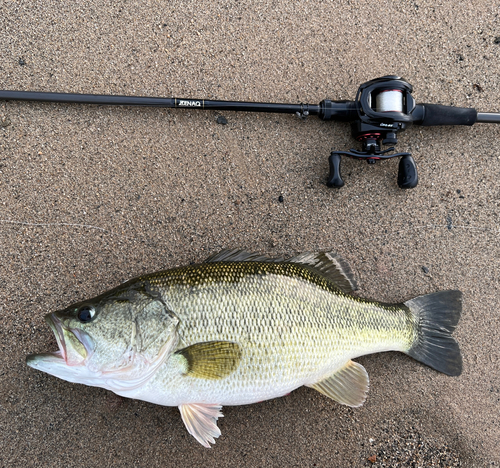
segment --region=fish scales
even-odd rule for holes
[[[56,352],[27,356],[27,365],[69,381],[108,389],[120,395],[169,406],[178,406],[187,431],[207,448],[221,435],[217,423],[223,405],[247,404],[282,396],[305,384],[342,404],[357,407],[365,401],[369,386],[368,374],[363,366],[351,360],[359,356],[382,351],[400,351],[441,372],[454,376],[460,375],[462,368],[460,349],[451,335],[460,319],[462,295],[459,291],[442,291],[417,297],[400,304],[388,304],[364,299],[350,294],[356,285],[347,263],[334,252],[306,253],[287,260],[269,259],[259,255],[233,250],[213,255],[206,263],[167,270],[136,278],[94,298],[46,315],[46,321],[54,332],[59,348]]]
[[[183,347],[202,341],[233,341],[242,344],[242,359],[238,370],[222,382],[218,382],[211,396],[224,405],[237,405],[251,403],[287,393],[302,385],[310,384],[331,373],[348,359],[388,349],[408,350],[414,339],[414,325],[409,311],[345,295],[333,282],[304,266],[284,263],[233,263],[227,262],[185,267],[158,274],[152,277],[141,278],[160,294],[180,319],[179,332]],[[191,398],[196,401],[209,385],[202,385],[195,377],[189,384]],[[169,381],[172,377],[166,368],[151,383],[151,389],[145,389],[146,394],[161,380]],[[186,391],[179,385],[178,400],[186,400]]]

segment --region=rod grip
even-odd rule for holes
[[[477,121],[477,111],[472,108],[463,108],[450,106],[446,106],[434,104],[420,104],[416,107],[421,107],[424,116],[414,122],[423,126],[463,125],[471,126]]]

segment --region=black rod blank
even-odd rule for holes
[[[174,107],[174,99],[131,96],[96,95],[88,94],[63,93],[45,92],[13,91],[3,90],[0,93],[0,99],[46,102],[69,103],[95,104],[110,105],[156,106],[161,107]]]
[[[312,115],[318,115],[320,111],[320,105],[287,104],[208,100],[185,98],[170,98],[114,95],[102,95],[67,93],[38,92],[0,90],[0,100],[16,100],[46,102],[90,104],[99,105],[145,106],[169,108],[185,108],[257,112],[288,113],[294,114],[306,110]]]

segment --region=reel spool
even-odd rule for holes
[[[384,90],[376,95],[376,112],[403,112],[403,101],[402,90],[395,90]]]

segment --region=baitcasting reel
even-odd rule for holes
[[[374,164],[377,160],[397,157],[401,157],[398,176],[398,185],[402,188],[414,188],[418,182],[416,165],[410,153],[390,153],[396,149],[392,146],[382,150],[382,146],[397,144],[397,133],[413,123],[412,113],[415,108],[415,102],[411,94],[412,88],[410,84],[396,76],[385,76],[362,84],[358,90],[353,106],[357,114],[357,118],[351,122],[351,131],[354,138],[362,143],[362,150],[338,151],[333,151],[329,157],[330,173],[327,185],[331,187],[341,187],[345,184],[340,175],[340,163],[342,155],[361,160],[365,160],[370,164]]]
[[[381,159],[400,157],[399,169],[397,181],[399,186],[404,189],[414,188],[418,182],[416,165],[410,153],[392,153],[394,146],[385,149],[381,147],[397,144],[397,132],[402,131],[412,124],[427,126],[452,125],[472,125],[476,123],[500,123],[500,113],[478,113],[475,109],[454,107],[430,104],[416,104],[411,94],[412,86],[400,77],[393,75],[388,75],[366,82],[359,87],[354,101],[337,101],[323,100],[319,105],[260,103],[189,99],[78,94],[14,91],[0,91],[0,99],[70,103],[115,105],[151,106],[169,108],[185,108],[211,110],[281,113],[294,113],[302,119],[310,115],[316,115],[323,120],[330,120],[351,122],[352,136],[362,144],[362,150],[333,151],[329,157],[330,173],[327,182],[327,186],[341,188],[344,184],[340,172],[341,155],[367,161],[370,165]]]
[[[344,183],[340,174],[340,163],[342,155],[357,159],[364,159],[370,164],[374,164],[377,160],[400,157],[398,176],[397,181],[400,188],[407,189],[416,187],[418,180],[416,165],[410,153],[390,153],[396,149],[392,146],[382,150],[382,146],[397,144],[397,132],[405,130],[410,124],[428,125],[471,125],[478,121],[478,113],[473,109],[459,108],[428,104],[416,104],[411,94],[412,86],[398,76],[389,75],[369,81],[361,85],[358,91],[354,102],[346,102],[353,110],[351,114],[351,126],[352,136],[362,143],[362,150],[338,151],[333,151],[329,157],[330,173],[327,183],[328,187],[342,187]],[[328,100],[325,105],[335,107],[336,103],[330,104]],[[352,117],[356,111],[356,118]],[[500,119],[494,121],[500,123]]]

